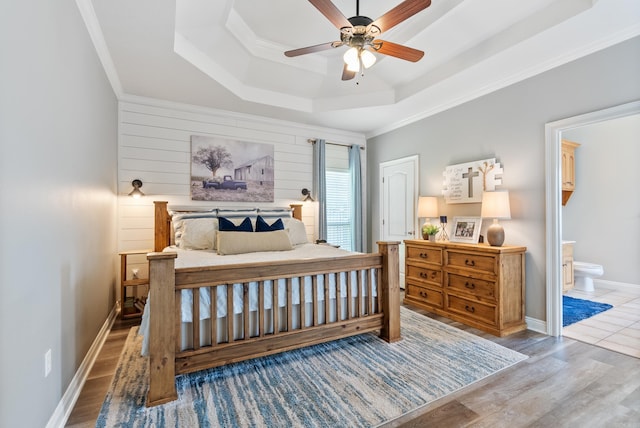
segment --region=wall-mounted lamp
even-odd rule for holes
[[[482,199],[481,217],[486,218],[493,218],[493,222],[487,231],[487,241],[492,246],[502,246],[505,238],[504,228],[498,223],[498,219],[511,219],[509,197],[508,191],[494,191],[492,192],[484,192]]]
[[[312,198],[311,193],[307,188],[303,188],[301,192],[303,196],[304,196],[302,200],[305,202],[314,202],[314,199]]]
[[[140,189],[143,185],[142,181],[138,179],[134,179],[131,183],[133,187],[133,189],[128,195],[136,199],[140,198],[140,197],[144,196],[144,194]]]

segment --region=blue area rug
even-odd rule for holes
[[[590,301],[589,300],[579,299],[567,296],[563,296],[563,327],[570,325],[612,308],[613,306],[609,304]]]
[[[148,385],[148,360],[140,355],[141,339],[134,327],[129,334],[110,387],[96,423],[98,427],[372,427],[394,419],[524,360],[527,356],[416,313],[401,307],[402,340],[389,345],[373,334],[365,334],[323,344],[177,377],[178,401],[150,408],[144,406]]]

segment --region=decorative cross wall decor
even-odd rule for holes
[[[497,185],[502,185],[501,178],[503,170],[494,158],[447,166],[443,174],[444,179],[443,186],[443,194],[447,203],[480,203],[482,200],[482,191],[494,191]]]

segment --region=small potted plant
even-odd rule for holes
[[[436,235],[440,229],[438,225],[427,224],[422,227],[422,231],[423,239],[427,239],[430,241],[434,242],[436,237]]]

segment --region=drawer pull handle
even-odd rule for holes
[[[419,293],[421,297],[426,298],[427,298],[427,292],[421,291],[419,292],[421,293]]]
[[[419,272],[421,273],[419,274],[421,278],[426,278],[424,279],[428,278],[428,277],[427,273],[423,272]]]
[[[467,310],[469,312],[474,313],[475,311],[475,307],[471,306],[465,305],[465,310]]]
[[[437,276],[437,272],[432,272],[431,277],[433,279],[435,279]]]
[[[419,256],[424,259],[428,258],[428,253],[420,253]]]
[[[475,289],[475,284],[473,283],[466,282],[465,285],[466,288],[471,289]]]
[[[475,266],[475,262],[474,260],[470,260],[466,259],[465,261],[465,265],[470,266]]]

